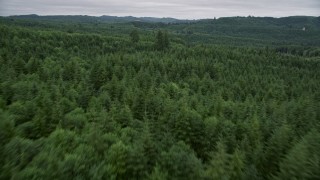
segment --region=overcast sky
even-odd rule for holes
[[[29,14],[50,15],[92,15],[96,16],[105,15],[126,16],[151,17],[173,17],[183,19],[194,19],[233,16],[246,16],[250,15],[255,16],[269,16],[278,17],[298,15],[320,16],[320,0],[0,0],[0,16]]]

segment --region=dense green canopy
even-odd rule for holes
[[[307,31],[302,31],[299,22],[282,19],[278,20],[293,25],[284,27],[267,18],[271,25],[265,28],[260,18],[236,18],[169,24],[138,22],[130,23],[76,22],[23,19],[9,17],[0,19],[0,179],[320,179],[320,75],[319,24],[314,23],[320,18],[310,18],[303,22],[314,25]],[[221,24],[213,30],[210,25]],[[217,33],[227,31],[224,35]]]

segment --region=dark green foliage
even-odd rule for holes
[[[217,150],[211,154],[211,159],[206,170],[205,174],[208,178],[213,179],[244,179],[244,172],[243,174],[245,163],[243,154],[237,150],[233,154],[229,154],[227,153],[224,145],[220,141],[217,145]]]
[[[139,34],[137,30],[133,30],[130,34],[131,41],[134,43],[140,42],[139,41],[140,39]]]
[[[160,166],[163,172],[168,172],[168,178],[171,179],[197,179],[201,178],[201,172],[202,168],[201,161],[197,159],[195,155],[192,151],[187,145],[182,142],[178,142],[178,143],[174,145],[170,148],[168,152],[162,152],[161,157]]]
[[[280,164],[280,171],[275,179],[319,179],[320,177],[319,169],[320,165],[320,155],[319,151],[320,145],[320,133],[315,130],[310,131],[303,139],[294,146],[293,146]]]
[[[270,18],[237,17],[169,24],[141,22],[127,23],[105,23],[120,20],[116,18],[101,17],[102,22],[94,21],[95,17],[55,17],[21,16],[23,17],[0,17],[0,179],[213,179],[319,179],[320,86],[319,31],[318,19],[312,17]],[[308,26],[309,31],[299,32],[302,25]],[[196,41],[203,45],[193,45]],[[167,22],[171,19],[161,19]]]
[[[169,40],[167,31],[163,31],[165,32],[159,30],[157,33],[156,38],[155,45],[155,49],[161,51],[165,50],[169,48]]]

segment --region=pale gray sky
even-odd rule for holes
[[[151,17],[172,17],[184,19],[194,19],[233,16],[246,16],[250,15],[257,16],[269,16],[278,17],[298,15],[320,16],[320,0],[0,0],[0,16],[29,14],[50,15],[91,15],[95,16],[106,15],[124,16]]]

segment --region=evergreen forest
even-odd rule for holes
[[[185,21],[168,18],[159,19],[155,18],[70,16],[45,16],[29,15],[0,17],[0,179],[26,180],[75,179],[107,179],[120,180],[124,179],[177,180],[217,180],[320,179],[320,17],[309,17],[303,16],[280,18],[238,17]]]

